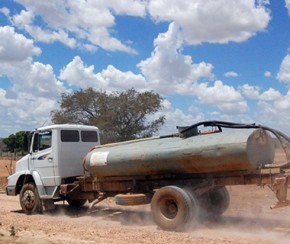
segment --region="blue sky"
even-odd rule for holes
[[[159,93],[164,99],[162,112],[166,117],[166,124],[160,129],[160,134],[175,132],[175,125],[188,125],[204,120],[223,120],[244,123],[257,123],[274,127],[290,135],[290,48],[290,0],[269,1],[239,0],[178,0],[158,0],[57,1],[7,0],[0,3],[0,139],[20,130],[31,130],[45,123],[50,124],[50,111],[58,107],[58,100],[61,93],[91,87],[108,91],[122,91],[133,87],[139,91],[152,90]]]

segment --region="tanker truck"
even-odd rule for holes
[[[230,203],[230,197],[226,186],[235,185],[247,185],[268,186],[272,189],[278,200],[272,208],[288,206],[287,193],[290,169],[290,151],[289,146],[290,140],[288,136],[279,131],[265,126],[253,124],[244,124],[219,121],[205,121],[184,127],[178,127],[174,134],[101,145],[98,127],[75,125],[55,125],[39,128],[33,134],[29,154],[16,163],[16,172],[8,178],[6,190],[7,195],[15,196],[19,194],[19,198],[22,209],[26,214],[40,213],[44,210],[54,209],[54,202],[66,200],[72,207],[80,207],[88,201],[90,209],[106,198],[113,198],[118,205],[128,206],[146,204],[150,204],[153,221],[162,229],[172,231],[178,231],[182,230],[191,223],[198,220],[201,213],[211,216],[218,216],[224,214]]]

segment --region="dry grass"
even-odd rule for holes
[[[9,172],[7,171],[12,171],[13,174],[15,169],[15,162],[17,161],[8,157],[1,157],[0,160],[0,192],[1,192],[5,191],[5,187],[7,183],[7,177],[9,176]]]
[[[0,177],[0,193],[5,192],[5,188],[7,183],[7,177]]]

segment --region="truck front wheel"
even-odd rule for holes
[[[35,184],[31,183],[28,183],[24,184],[20,192],[20,204],[22,209],[25,213],[30,214],[41,213],[42,211],[42,206],[40,198],[36,187]]]
[[[166,186],[158,190],[154,195],[151,202],[151,209],[154,221],[161,229],[166,230],[170,230],[179,231],[185,228],[186,224],[190,222],[192,215],[194,212],[192,201],[190,196],[187,191],[175,186]]]

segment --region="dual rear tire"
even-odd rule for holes
[[[200,196],[199,200],[201,208],[201,213],[200,213],[202,217],[217,217],[221,215],[226,211],[229,206],[230,202],[230,197],[228,191],[225,187],[219,187],[207,192],[201,196]]]
[[[166,186],[159,189],[154,195],[151,202],[151,211],[155,222],[161,229],[171,231],[180,231],[185,229],[196,222],[199,217],[200,217],[200,213],[206,213],[207,216],[218,216],[222,214],[228,208],[229,204],[229,195],[227,189],[224,187],[216,188],[206,193],[199,197],[196,196],[195,193],[175,186]]]
[[[66,200],[71,207],[74,208],[80,208],[85,205],[85,203],[88,201],[85,199],[75,199],[67,198]]]
[[[195,196],[187,191],[181,188],[174,186],[166,186],[158,190],[154,195],[151,202],[151,211],[155,222],[161,229],[171,231],[180,231],[184,229],[188,224],[196,218],[198,211],[198,204]]]

